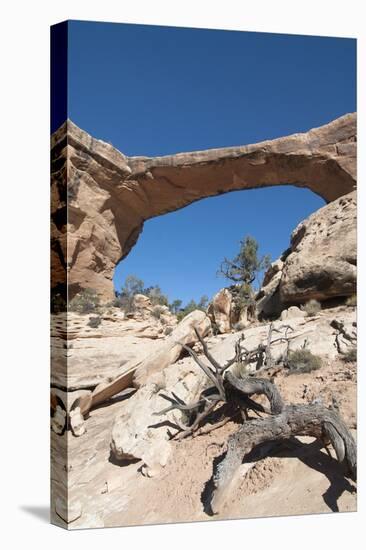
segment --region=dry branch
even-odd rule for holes
[[[311,436],[320,440],[328,451],[327,446],[330,441],[334,449],[338,460],[344,467],[345,474],[356,481],[356,447],[354,439],[343,421],[335,404],[330,408],[326,408],[318,399],[309,405],[285,405],[278,389],[270,380],[253,376],[237,377],[227,369],[236,362],[240,363],[252,353],[241,347],[244,335],[236,342],[234,358],[221,366],[209,351],[205,342],[197,332],[198,338],[202,345],[203,352],[209,364],[204,363],[193,350],[184,346],[187,351],[212,382],[213,386],[201,392],[198,401],[188,405],[175,395],[169,396],[161,395],[172,404],[157,415],[176,409],[191,413],[188,426],[177,423],[179,430],[175,435],[177,439],[209,432],[216,427],[222,426],[230,419],[241,414],[243,423],[238,432],[229,438],[226,456],[218,467],[214,477],[214,490],[211,502],[212,511],[217,514],[228,494],[236,472],[241,464],[244,457],[260,444],[290,439],[295,436]],[[219,405],[223,405],[223,417],[209,426],[203,426],[203,422],[215,409]],[[260,352],[265,351],[269,366],[273,364],[270,348],[273,343],[272,332],[278,332],[271,323],[266,348],[262,345]],[[269,403],[270,410],[250,398],[255,395],[265,395]],[[249,420],[248,410],[252,410],[259,416],[263,412],[269,416]],[[285,326],[285,334],[276,339],[289,342],[288,332],[292,328]]]
[[[203,391],[196,402],[189,404],[184,403],[175,393],[170,396],[159,394],[172,404],[154,415],[162,415],[175,409],[190,413],[190,424],[185,426],[180,423],[176,423],[179,430],[174,437],[178,439],[183,439],[201,428],[203,421],[213,412],[217,405],[227,405],[227,413],[234,416],[241,412],[243,418],[248,418],[248,410],[252,410],[257,414],[261,413],[276,414],[282,406],[282,401],[277,390],[266,379],[246,379],[246,384],[227,370],[236,362],[240,362],[242,351],[240,346],[243,336],[235,343],[235,353],[234,357],[221,366],[209,351],[205,342],[195,328],[196,335],[202,346],[204,354],[210,364],[204,363],[198,356],[196,352],[187,346],[182,344],[185,349],[203,371],[213,384],[213,386]],[[267,409],[249,398],[254,394],[265,394],[269,401],[271,409]]]
[[[229,438],[227,452],[224,460],[220,463],[214,476],[214,490],[211,501],[211,508],[214,513],[218,513],[223,505],[230,490],[231,483],[243,459],[254,447],[265,442],[289,439],[294,436],[311,436],[323,441],[328,437],[335,450],[338,461],[345,467],[345,475],[356,481],[357,469],[356,444],[346,425],[335,411],[318,404],[308,405],[290,405],[283,408],[281,413],[275,416],[259,419],[254,419],[249,422],[245,422],[239,430]]]

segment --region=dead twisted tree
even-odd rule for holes
[[[160,395],[172,404],[157,414],[162,415],[175,408],[187,414],[188,424],[177,422],[178,432],[173,436],[177,439],[205,433],[222,425],[241,413],[242,425],[236,433],[229,437],[226,454],[213,476],[214,489],[211,501],[211,508],[214,513],[218,513],[230,490],[232,481],[245,456],[260,444],[290,439],[296,436],[311,436],[320,440],[328,452],[328,444],[333,445],[337,459],[344,469],[344,474],[355,481],[357,473],[357,462],[356,445],[351,433],[340,416],[336,402],[329,409],[317,400],[307,405],[285,405],[278,389],[272,381],[249,374],[241,379],[228,370],[232,365],[243,361],[241,344],[243,337],[235,344],[235,356],[222,367],[209,351],[205,342],[196,331],[209,365],[204,362],[191,348],[184,346],[186,350],[205,373],[213,385],[202,391],[197,402],[187,405],[176,395]],[[221,412],[221,417],[207,428],[203,423],[218,407]],[[269,408],[263,406],[251,398],[255,395],[264,395],[268,400]],[[249,418],[248,410],[255,412],[259,418]],[[244,356],[249,353],[244,347]]]

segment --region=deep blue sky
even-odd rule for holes
[[[127,155],[164,155],[176,152],[252,143],[310,129],[356,109],[356,41],[352,39],[312,37],[243,32],[190,29],[71,21],[69,27],[69,118],[95,137],[111,143]],[[231,257],[236,253],[239,241],[246,234],[252,234],[259,242],[263,253],[270,253],[274,260],[288,246],[290,234],[298,222],[325,203],[309,190],[285,187],[231,193],[200,201],[179,211],[148,221],[138,243],[127,258],[116,268],[115,285],[119,289],[126,275],[132,273],[142,278],[147,285],[159,284],[172,300],[177,296],[185,301],[206,294],[210,296],[226,283],[215,275],[223,256]]]

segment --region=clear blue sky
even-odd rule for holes
[[[308,130],[356,109],[356,41],[352,39],[311,37],[257,33],[82,22],[69,23],[69,117],[78,125],[97,138],[110,142],[125,154],[153,156],[216,147],[246,144]],[[288,246],[290,233],[299,222],[325,203],[309,190],[284,186],[231,193],[200,201],[181,210],[148,221],[136,246],[116,269],[115,284],[119,289],[127,274],[135,274],[144,280],[146,285],[159,284],[171,299],[180,298],[184,301],[206,294],[211,297],[226,281],[216,277],[216,271],[224,256],[232,257],[237,251],[239,240],[249,233],[259,241],[262,253],[269,253],[274,260]]]

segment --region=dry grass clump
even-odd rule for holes
[[[313,354],[308,350],[303,348],[290,352],[286,365],[289,370],[288,374],[293,374],[308,373],[319,369],[322,365],[322,361],[320,357]]]
[[[356,362],[357,360],[357,350],[356,346],[353,346],[349,348],[346,353],[341,356],[344,362]]]
[[[301,310],[305,312],[309,318],[310,317],[317,315],[321,309],[321,305],[317,300],[313,299],[311,299],[305,304],[301,306]]]
[[[348,297],[346,301],[346,305],[349,307],[356,307],[357,305],[357,296],[358,295],[354,294],[349,297]]]
[[[94,289],[86,288],[77,294],[69,303],[69,310],[74,312],[83,313],[89,313],[98,312],[100,305],[100,301],[99,297],[97,293]]]
[[[88,322],[88,326],[92,328],[98,328],[100,325],[102,321],[101,317],[98,315],[99,316],[90,317]]]

